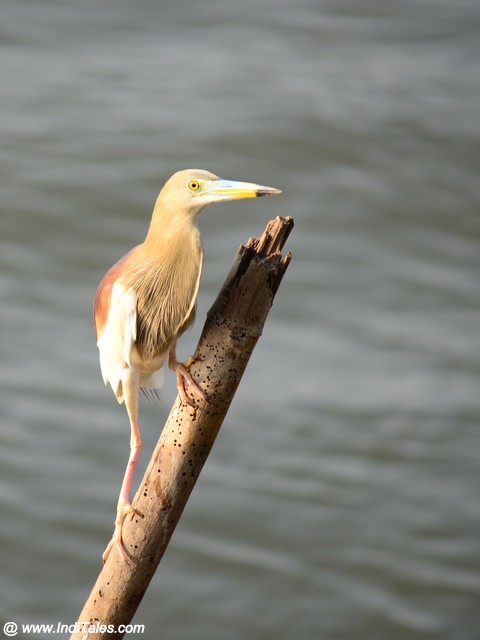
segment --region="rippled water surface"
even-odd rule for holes
[[[92,296],[106,268],[144,236],[158,190],[173,170],[198,166],[229,177],[282,187],[283,197],[213,206],[200,217],[206,256],[196,326],[180,342],[182,358],[194,349],[205,315],[223,281],[239,244],[260,233],[274,215],[295,215],[295,229],[287,244],[294,255],[260,340],[217,441],[161,565],[134,619],[146,627],[145,637],[173,640],[278,639],[477,639],[480,634],[480,436],[480,185],[480,8],[475,0],[327,1],[167,2],[4,0],[0,28],[0,163],[0,379],[1,621],[72,623],[78,614],[100,568],[100,556],[112,532],[115,505],[129,447],[127,416],[102,383],[91,319]],[[173,376],[168,374],[162,403],[141,405],[143,444],[138,483],[175,394]]]

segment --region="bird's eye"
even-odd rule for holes
[[[188,187],[190,191],[195,192],[199,190],[200,186],[199,182],[195,180],[192,180],[188,183]]]

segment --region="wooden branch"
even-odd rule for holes
[[[277,218],[269,223],[260,239],[253,238],[241,246],[219,295],[210,310],[194,356],[195,361],[190,370],[194,378],[208,395],[209,402],[201,402],[193,407],[186,405],[177,397],[133,502],[134,507],[144,515],[127,517],[123,530],[124,542],[130,561],[123,561],[114,546],[79,617],[76,630],[70,638],[76,640],[87,638],[97,640],[124,637],[120,626],[129,624],[167,547],[169,541],[216,437],[248,361],[262,330],[276,292],[291,258],[289,253],[283,258],[280,252],[293,226],[293,218]]]

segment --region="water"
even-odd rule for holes
[[[199,166],[233,179],[253,180],[285,189],[283,197],[210,207],[201,216],[206,258],[196,327],[179,344],[182,358],[192,353],[204,318],[241,242],[261,233],[270,217],[293,214],[297,223],[287,245],[294,255],[262,336],[213,451],[134,622],[146,624],[145,638],[194,639],[469,639],[479,638],[480,555],[479,526],[480,223],[479,219],[480,11],[475,0],[438,1],[248,2],[72,2],[4,0],[0,30],[1,235],[0,246],[1,594],[1,621],[71,623],[76,618],[100,568],[100,556],[112,532],[115,504],[128,450],[128,428],[124,410],[102,384],[91,320],[91,303],[97,283],[114,260],[143,239],[155,197],[164,180],[176,169]],[[144,446],[138,475],[142,474],[175,393],[170,375],[160,404],[144,404],[140,412]]]

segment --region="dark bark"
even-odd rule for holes
[[[246,366],[262,330],[276,292],[291,258],[290,253],[283,257],[280,252],[293,226],[293,218],[277,218],[269,223],[261,239],[252,238],[240,248],[224,285],[210,310],[194,356],[195,360],[189,371],[208,396],[208,402],[200,401],[193,407],[185,404],[177,397],[132,504],[143,516],[129,516],[124,524],[123,535],[125,546],[130,562],[120,559],[117,549],[113,548],[79,617],[79,629],[70,637],[75,640],[86,637],[97,640],[123,637],[124,633],[117,631],[119,626],[129,624],[157,568],[216,437]],[[105,630],[87,632],[86,624],[112,626]]]

